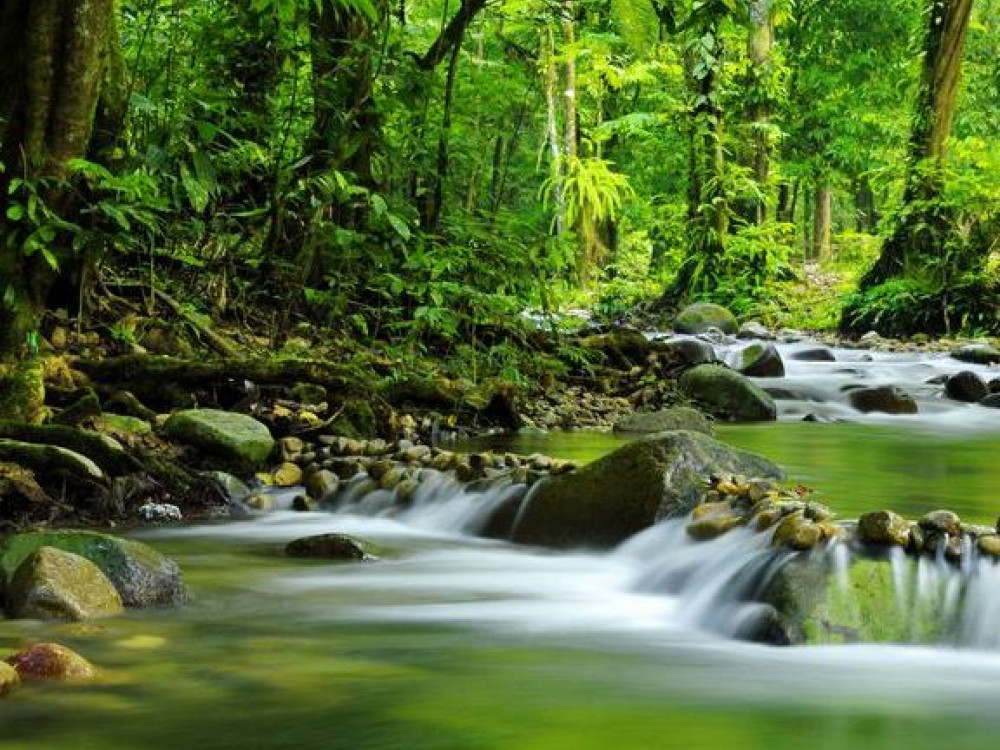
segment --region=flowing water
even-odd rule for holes
[[[87,626],[0,622],[0,647],[12,648],[27,640],[52,639],[70,644],[103,668],[103,680],[91,686],[28,686],[0,703],[0,748],[264,748],[582,750],[613,748],[887,748],[994,747],[1000,724],[1000,572],[981,559],[957,570],[938,560],[892,562],[899,609],[931,608],[951,624],[941,645],[864,645],[775,648],[732,639],[758,612],[741,597],[789,558],[768,549],[766,537],[741,530],[700,546],[687,541],[681,522],[664,524],[638,535],[610,554],[560,553],[520,548],[471,536],[484,520],[483,505],[510,502],[523,487],[471,493],[443,479],[423,487],[411,510],[390,519],[385,495],[355,493],[339,514],[276,513],[257,520],[146,533],[145,538],[180,560],[195,599],[178,611],[138,613]],[[990,521],[1000,512],[993,466],[1000,440],[987,409],[943,404],[930,388],[920,396],[937,411],[898,422],[842,412],[834,362],[789,372],[827,394],[819,405],[857,420],[852,424],[798,424],[801,403],[786,403],[781,425],[723,429],[724,439],[767,454],[820,491],[843,516],[886,504],[911,514],[945,504],[973,520]],[[347,566],[283,558],[280,547],[292,538],[327,531],[349,532],[376,545],[381,561]],[[586,461],[614,448],[618,438],[583,434],[520,440],[517,446]],[[916,385],[953,362],[900,359],[865,364],[864,380]],[[845,552],[830,552],[833,568],[846,566]]]

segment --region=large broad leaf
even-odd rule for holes
[[[649,0],[611,0],[610,7],[612,18],[621,36],[625,41],[636,53],[643,54],[651,47],[657,43],[660,21],[653,3]]]

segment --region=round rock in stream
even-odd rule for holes
[[[802,350],[795,352],[790,355],[793,360],[808,362],[836,362],[836,357],[833,351],[825,347],[817,347]]]
[[[873,544],[906,547],[910,540],[910,525],[908,521],[894,512],[886,510],[881,510],[864,514],[858,521],[858,536],[861,541]]]
[[[780,354],[773,344],[754,343],[739,352],[737,370],[748,377],[783,377],[785,373],[785,367]]]
[[[945,395],[954,400],[969,403],[979,402],[991,394],[985,381],[976,373],[969,371],[963,371],[949,377],[945,384]]]
[[[862,388],[851,391],[849,398],[851,405],[856,409],[864,413],[877,412],[902,415],[918,413],[918,407],[913,398],[897,387],[888,386],[871,388]]]
[[[958,348],[951,353],[951,357],[959,361],[974,364],[982,364],[984,365],[1000,363],[1000,351],[991,345],[987,344],[969,344]]]
[[[774,401],[765,391],[744,376],[726,367],[718,365],[702,365],[684,373],[679,380],[680,388],[690,397],[705,405],[714,416],[726,420],[738,422],[773,421],[776,419],[777,411]]]
[[[361,544],[350,537],[342,534],[330,533],[301,538],[288,543],[285,548],[285,554],[290,557],[301,558],[328,559],[346,561],[362,561],[366,559],[366,554]]]

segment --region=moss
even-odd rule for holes
[[[0,418],[32,423],[41,422],[45,414],[44,402],[45,396],[42,362],[36,358],[17,364],[0,366]]]

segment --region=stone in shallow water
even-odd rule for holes
[[[332,533],[301,538],[288,543],[284,552],[290,557],[328,559],[347,561],[363,561],[366,557],[366,553],[359,542],[345,535]]]
[[[951,357],[960,361],[973,364],[993,364],[1000,363],[1000,351],[991,345],[987,344],[971,344],[962,346],[951,352]]]
[[[783,377],[785,373],[785,367],[780,354],[775,346],[771,344],[754,343],[740,351],[738,355],[739,359],[736,370],[749,377]]]
[[[179,567],[174,561],[141,542],[88,531],[61,530],[22,533],[6,538],[0,546],[0,578],[8,582],[22,562],[39,548],[47,546],[78,554],[96,565],[114,585],[126,606],[133,607],[176,605],[186,601],[187,595]]]
[[[913,398],[897,387],[888,386],[871,388],[859,388],[850,392],[849,400],[852,406],[859,411],[865,413],[877,412],[891,414],[918,414],[918,407]]]
[[[989,388],[983,379],[976,373],[969,371],[964,371],[949,377],[945,384],[945,393],[950,399],[968,403],[973,403],[981,401],[989,396]]]
[[[99,568],[84,557],[51,547],[41,547],[21,563],[7,587],[6,595],[8,608],[15,618],[81,620],[117,614],[123,610],[122,600],[115,587]]]
[[[776,406],[773,399],[762,389],[744,376],[726,367],[718,365],[701,365],[684,373],[679,380],[680,388],[690,397],[705,405],[712,414],[722,419],[738,422],[775,421],[777,413]]]
[[[5,662],[0,662],[0,697],[7,695],[15,689],[20,683],[20,677],[17,671],[9,664]]]
[[[905,547],[910,543],[910,523],[894,512],[886,510],[880,510],[864,514],[858,520],[858,536],[861,541],[873,544],[884,545],[893,545]]]
[[[6,662],[14,668],[23,681],[59,680],[70,681],[81,681],[90,679],[95,676],[96,670],[86,659],[65,647],[55,643],[39,643],[30,646],[10,656]]]
[[[818,347],[816,348],[804,349],[791,354],[791,358],[796,361],[815,362],[836,362],[836,357],[833,351],[825,347]]]
[[[980,537],[978,541],[978,547],[981,553],[996,558],[1000,558],[1000,535],[991,534]]]
[[[961,522],[960,518],[956,513],[946,510],[937,510],[929,513],[922,517],[918,522],[919,526],[926,531],[931,532],[940,532],[951,536],[955,536],[961,533]]]

